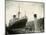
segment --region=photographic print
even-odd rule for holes
[[[6,17],[5,19],[6,19],[5,27],[6,31],[6,35],[15,34],[27,34],[31,33],[29,34],[34,33],[43,33],[44,31],[44,3],[42,2],[35,2],[31,1],[33,2],[29,1],[22,1],[10,0],[5,0],[6,4],[5,3],[6,7],[6,13],[5,11],[6,15],[5,13]]]

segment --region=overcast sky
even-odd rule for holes
[[[39,3],[29,2],[31,3],[27,2],[22,2],[18,3],[20,2],[10,1],[6,1],[6,24],[8,24],[10,19],[12,19],[12,17],[15,13],[16,16],[19,10],[19,3],[20,5],[20,13],[21,11],[20,17],[23,17],[25,14],[26,11],[26,16],[28,17],[28,21],[30,21],[34,20],[34,16],[32,15],[37,14],[37,19],[44,17],[43,16],[43,5],[44,7],[43,3]]]

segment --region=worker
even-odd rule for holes
[[[13,15],[13,17],[9,22],[9,26],[14,24],[18,19],[17,20],[16,15]]]

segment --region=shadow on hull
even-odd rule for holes
[[[19,32],[11,30],[13,29],[24,28],[26,25],[27,19],[22,19],[20,20],[15,22],[12,26],[6,27],[6,32],[8,32],[10,34],[17,34]]]

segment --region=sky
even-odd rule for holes
[[[28,21],[30,21],[34,20],[34,16],[32,15],[37,14],[37,19],[45,17],[43,16],[44,8],[44,4],[42,3],[28,2],[20,2],[10,1],[6,1],[6,24],[9,24],[9,20],[12,19],[12,18],[15,13],[16,16],[19,10],[19,3],[20,5],[20,13],[21,11],[20,17],[23,17],[25,14],[26,11],[26,16],[28,17]]]

